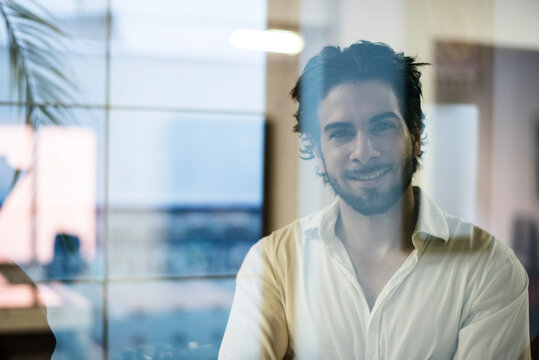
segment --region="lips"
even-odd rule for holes
[[[346,172],[345,176],[353,180],[364,182],[374,182],[382,177],[386,174],[392,169],[392,165],[385,165],[383,166],[379,166],[359,169],[349,170]]]

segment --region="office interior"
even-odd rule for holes
[[[25,356],[39,356],[49,325],[57,341],[52,359],[214,359],[217,355],[234,293],[234,277],[248,249],[261,237],[332,202],[335,196],[316,174],[315,162],[299,158],[297,134],[292,132],[296,107],[289,94],[306,62],[325,45],[347,46],[360,39],[382,42],[432,65],[424,67],[422,77],[427,140],[422,168],[414,179],[441,207],[488,230],[513,249],[530,275],[530,339],[539,334],[539,28],[539,2],[532,0],[431,0],[263,0],[199,1],[41,0],[15,2],[56,24],[62,32],[34,32],[15,12],[6,9],[0,32],[0,248],[0,312],[13,321],[0,325],[0,333],[13,345],[18,337],[36,339],[36,347],[25,346]],[[10,62],[10,30],[27,42],[19,44],[29,63],[19,71],[30,73],[23,96],[18,94]],[[260,36],[270,30],[285,30],[295,44],[293,49],[265,48]],[[31,49],[53,50],[56,58],[32,58]],[[253,31],[255,44],[233,37],[241,30]],[[41,318],[46,307],[48,326]],[[0,1],[3,10],[9,2]]]

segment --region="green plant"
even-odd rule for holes
[[[11,90],[16,92],[17,101],[24,106],[24,113],[25,123],[35,128],[47,123],[59,125],[64,124],[72,117],[65,105],[67,101],[73,100],[76,87],[74,83],[65,73],[65,65],[62,55],[66,53],[66,34],[53,22],[52,17],[45,9],[33,0],[18,1],[8,0],[0,0],[0,15],[4,20],[6,31],[8,36],[10,79]]]

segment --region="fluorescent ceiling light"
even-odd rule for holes
[[[289,54],[297,54],[303,50],[304,46],[304,39],[297,33],[292,31],[271,29],[266,31],[258,30],[239,29],[232,32],[229,39],[231,44],[236,48],[269,52]]]

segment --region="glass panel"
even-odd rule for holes
[[[109,180],[111,207],[161,208],[175,206],[213,206],[220,205],[235,206],[260,206],[262,202],[263,148],[264,120],[263,116],[182,113],[178,112],[150,112],[111,111],[110,137],[109,148],[110,173]]]
[[[38,358],[50,358],[54,350],[55,340],[46,318],[45,309],[45,301],[35,285],[23,270],[5,256],[0,254],[0,352],[5,359]]]
[[[113,111],[111,115],[110,140],[110,175],[109,179],[110,203],[109,225],[110,235],[110,276],[145,276],[215,274],[234,274],[249,246],[261,237],[262,210],[264,125],[263,118],[259,116]]]
[[[40,0],[36,2],[52,16],[53,21],[67,36],[63,40],[57,35],[53,35],[48,38],[46,50],[53,50],[60,63],[60,69],[63,75],[70,79],[76,86],[75,91],[70,91],[68,97],[62,97],[62,102],[70,104],[104,104],[106,91],[105,64],[106,0],[81,1],[75,0]],[[6,30],[3,22],[0,28],[0,78],[9,79],[8,55]],[[3,80],[0,84],[0,101],[15,101],[15,96],[10,90],[10,82]],[[20,1],[21,5],[27,6],[46,19],[52,19],[30,1]],[[50,98],[43,97],[37,92],[33,100],[38,102],[45,101],[51,102]],[[21,53],[27,58],[31,55],[23,50]],[[41,43],[38,47],[27,45],[34,49],[41,49]],[[29,41],[37,44],[34,38],[30,37]],[[50,78],[50,73],[41,73]],[[42,66],[44,62],[40,61],[38,66]],[[21,32],[15,32],[22,38]],[[45,94],[47,90],[40,93]]]
[[[160,0],[148,7],[145,1],[113,1],[113,28],[111,70],[111,104],[126,106],[155,106],[178,109],[218,110],[264,112],[265,80],[265,56],[261,53],[238,50],[231,47],[228,38],[232,31],[239,28],[265,28],[265,5],[263,1],[236,0],[224,3],[218,0],[207,0],[196,3]]]
[[[224,332],[233,295],[234,285],[233,280],[197,280],[195,281],[169,281],[126,283],[111,283],[109,287],[109,307],[108,314],[110,359],[147,359],[216,359],[220,343]]]
[[[7,34],[4,27],[0,25],[0,79],[10,79],[9,60],[9,53],[7,45]],[[9,101],[15,99],[11,90],[11,83],[6,80],[0,82],[0,101]]]
[[[24,114],[16,106],[0,106],[0,283],[0,312],[5,315],[15,311],[36,315],[30,335],[37,346],[48,328],[42,310],[46,304],[49,324],[58,342],[52,359],[104,359],[125,359],[138,357],[216,359],[233,294],[233,279],[178,281],[179,276],[234,275],[249,248],[262,234],[264,119],[262,115],[238,115],[234,112],[264,114],[265,93],[265,54],[233,49],[228,42],[229,33],[238,28],[265,29],[266,11],[265,0],[234,0],[225,3],[215,0],[192,2],[160,0],[148,7],[147,1],[85,0],[35,0],[47,10],[67,36],[66,47],[46,46],[61,60],[61,73],[75,83],[76,89],[63,100],[73,118],[60,117],[61,126],[41,126],[38,131],[24,125]],[[10,79],[5,27],[0,25],[0,79]],[[15,98],[10,92],[10,81],[0,82],[0,104],[11,105]],[[228,114],[174,113],[165,109],[227,110]],[[135,107],[138,111],[108,110],[106,97],[108,81],[113,106]],[[48,90],[34,96],[33,101],[52,101],[46,95]],[[112,41],[110,64],[106,58],[108,41]],[[16,169],[22,169],[18,182],[12,187]],[[138,278],[159,277],[160,281],[142,282]],[[30,0],[17,2],[37,9]],[[163,107],[163,111],[148,111],[147,107]],[[28,280],[24,284],[15,281],[16,277]],[[110,3],[113,13],[106,14]],[[110,79],[106,78],[109,64]]]
[[[111,58],[111,104],[118,106],[142,106],[163,107],[173,109],[183,109],[229,111],[263,112],[264,106],[264,96],[263,83],[265,74],[262,66],[213,63],[206,61],[177,61],[153,59],[120,57]]]
[[[78,283],[74,284],[58,283],[39,284],[40,291],[47,305],[47,315],[50,326],[56,337],[57,343],[52,360],[58,360],[68,359],[95,360],[103,359],[103,285],[96,283]]]
[[[189,209],[153,211],[121,210],[112,210],[109,219],[111,243],[109,249],[109,265],[111,277],[146,277],[171,275],[235,274],[248,250],[253,243],[261,237],[261,210],[216,209]]]
[[[22,114],[12,107],[0,110],[6,116],[0,127],[2,166],[0,175],[5,195],[0,214],[0,240],[2,252],[22,267],[33,280],[49,279],[70,279],[103,275],[101,246],[98,241],[99,217],[100,212],[95,203],[102,202],[103,176],[102,162],[103,112],[77,109],[70,110],[80,126],[42,126],[37,132],[26,126],[12,124]],[[15,186],[11,189],[15,169],[24,170]]]
[[[0,142],[0,199],[3,204],[10,191],[14,180],[15,170],[13,162],[28,162],[29,157],[23,153],[25,153],[24,149],[28,149],[31,145],[32,135],[28,130],[23,128],[17,129],[12,126],[24,124],[23,108],[12,106],[0,106],[0,124],[4,130],[0,132],[0,136],[5,138],[3,142]],[[15,151],[16,157],[8,159],[7,153],[10,149],[10,144],[5,140],[13,139],[11,147],[16,146],[16,150],[10,151]],[[20,159],[21,156],[26,159]]]
[[[105,103],[106,87],[106,22],[107,0],[82,0],[39,0],[39,3],[51,12],[55,17],[60,27],[68,36],[67,44],[68,52],[63,54],[66,66],[65,74],[70,77],[77,86],[77,90],[73,99],[73,103],[101,105]]]

